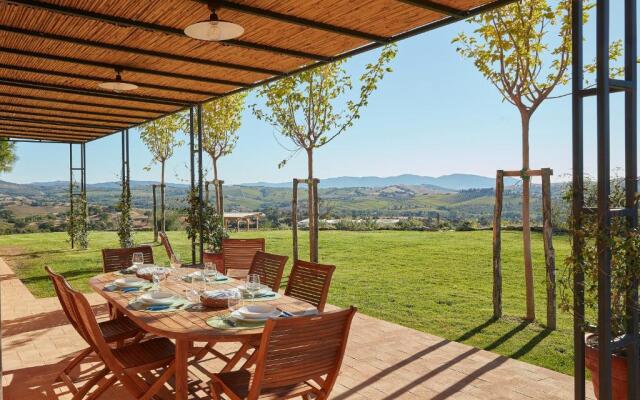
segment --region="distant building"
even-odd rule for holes
[[[225,228],[228,228],[230,223],[235,225],[236,231],[240,231],[240,227],[243,223],[245,226],[247,231],[249,231],[252,225],[256,230],[259,229],[259,220],[264,217],[264,214],[260,212],[224,212],[224,220]]]

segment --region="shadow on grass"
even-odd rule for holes
[[[93,268],[91,269],[87,268],[82,269],[75,269],[63,272],[59,272],[68,280],[73,280],[74,277],[89,277],[97,274],[102,271],[98,268],[99,269]],[[43,266],[42,271],[42,275],[40,275],[22,278],[20,280],[26,285],[36,285],[46,283],[50,283],[50,279],[46,273]]]

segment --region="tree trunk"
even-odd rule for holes
[[[318,262],[317,247],[317,239],[315,233],[317,232],[316,228],[317,218],[315,214],[316,209],[315,204],[316,200],[314,196],[313,183],[314,176],[313,171],[313,148],[307,149],[308,167],[308,207],[309,229],[309,246],[310,262]]]
[[[161,200],[160,198],[161,208],[161,232],[165,232],[166,227],[165,220],[165,161],[161,161],[161,179],[160,194]]]
[[[522,167],[523,172],[522,207],[523,246],[526,292],[526,320],[532,321],[535,320],[535,310],[534,283],[531,249],[530,224],[530,178],[527,173],[529,169],[529,133],[530,119],[531,115],[525,111],[521,111],[522,135],[522,158],[523,162]]]
[[[219,189],[218,184],[217,158],[212,157],[213,165],[214,183],[215,199],[216,211],[218,215],[222,215],[221,205],[222,203]]]

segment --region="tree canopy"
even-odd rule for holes
[[[15,150],[15,143],[4,140],[0,142],[0,172],[10,172],[12,169],[14,164],[17,160],[17,156]]]

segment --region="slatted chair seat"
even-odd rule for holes
[[[246,276],[252,264],[256,252],[260,251],[265,252],[265,238],[258,238],[256,239],[224,239],[222,245],[225,274],[235,278],[242,278]]]
[[[213,374],[210,385],[213,400],[221,400],[223,394],[232,400],[285,399],[300,397],[308,400],[312,398],[322,400],[328,399],[337,378],[344,355],[351,323],[356,312],[355,307],[349,309],[321,314],[313,316],[271,319],[266,322],[258,351],[255,370],[251,372],[247,369]]]
[[[175,346],[169,339],[163,338],[155,338],[146,341],[113,350],[113,354],[117,360],[121,363],[124,368],[129,368],[134,369],[138,366],[144,370],[148,370],[167,365],[172,361],[175,355]],[[157,365],[157,367],[152,366]]]
[[[121,269],[126,268],[132,265],[132,257],[134,253],[142,253],[144,258],[144,263],[149,264],[153,264],[154,262],[153,252],[151,246],[145,245],[147,246],[142,246],[129,248],[107,249],[102,249],[103,263],[103,271],[105,273],[118,271]]]
[[[136,324],[126,317],[120,317],[115,319],[101,322],[99,323],[99,327],[106,341],[110,343],[122,341],[134,337],[141,332],[140,328]]]
[[[253,376],[249,370],[241,370],[218,374],[218,379],[221,385],[225,386],[225,392],[232,392],[241,399],[247,398],[252,382]],[[309,394],[318,392],[318,386],[310,382],[303,382],[289,386],[273,388],[264,388],[257,399],[264,400],[272,400],[298,398]]]

